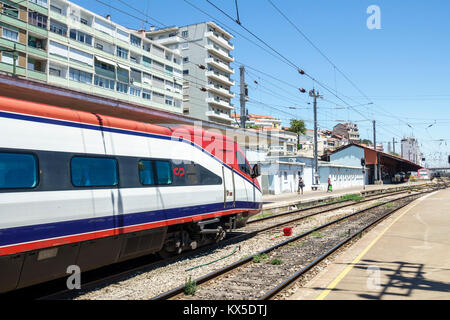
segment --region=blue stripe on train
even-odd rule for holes
[[[227,203],[227,208],[224,208],[224,203],[219,203],[177,208],[158,210],[145,212],[126,214],[96,218],[58,222],[28,226],[0,229],[0,246],[10,245],[28,242],[74,235],[83,233],[94,232],[116,228],[127,227],[140,224],[156,222],[210,213],[218,212],[231,209],[256,210],[262,208],[262,203],[236,201],[236,207],[232,208],[232,202]]]

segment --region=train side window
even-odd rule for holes
[[[197,168],[196,164],[190,161],[184,161],[179,162],[179,161],[174,162],[173,166],[174,180],[174,185],[181,186],[198,185],[198,175]]]
[[[199,165],[198,165],[200,184],[203,185],[221,185],[222,183],[222,178],[205,168]]]
[[[18,153],[2,153],[0,155],[0,189],[34,188],[38,183],[38,162],[36,157],[32,154]]]
[[[97,187],[114,186],[118,185],[118,177],[117,162],[115,159],[107,158],[83,157],[73,157],[71,160],[71,176],[73,185],[77,187]]]
[[[171,163],[168,161],[159,160],[155,160],[155,167],[156,171],[157,183],[159,185],[168,185],[172,184]]]
[[[155,185],[155,179],[154,172],[153,161],[149,160],[140,160],[138,164],[139,172],[139,176],[141,184],[146,185]]]

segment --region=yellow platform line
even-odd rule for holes
[[[314,300],[322,300],[326,298],[326,297],[339,283],[351,270],[362,258],[373,246],[392,226],[395,223],[402,217],[412,209],[419,204],[419,202],[424,200],[437,192],[434,192],[422,198],[399,216],[382,231],[363,251],[353,260],[351,264],[346,267],[337,278],[330,283],[330,285]]]

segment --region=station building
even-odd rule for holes
[[[263,190],[263,194],[272,194],[274,195],[286,193],[293,193],[298,191],[298,180],[301,176],[305,184],[304,191],[311,190],[313,179],[313,168],[314,158],[309,156],[302,156],[297,155],[293,156],[286,156],[282,157],[276,156],[268,156],[264,158],[260,157],[258,162],[253,156],[248,158],[251,164],[258,163],[261,168],[261,173],[260,182]],[[328,182],[328,178],[330,178],[334,189],[340,189],[356,187],[363,187],[364,177],[360,166],[345,165],[323,161],[319,161],[319,179],[320,189],[326,190]]]
[[[365,159],[365,180],[366,184],[375,184],[375,168],[377,165],[378,175],[379,179],[385,184],[391,183],[392,178],[395,174],[400,172],[417,171],[421,168],[421,166],[410,161],[393,155],[357,144],[353,143],[340,148],[331,153],[329,157],[330,163],[341,164],[339,165],[359,167],[362,172],[361,159]]]

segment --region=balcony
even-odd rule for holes
[[[234,120],[227,114],[222,113],[215,111],[208,111],[204,114],[210,118],[217,119],[231,123]]]
[[[215,106],[217,106],[228,109],[229,110],[233,110],[234,108],[234,106],[228,102],[215,98],[209,97],[211,98],[206,98],[206,102]]]
[[[210,85],[207,86],[207,89],[211,92],[228,98],[231,99],[235,97],[235,94],[228,90],[215,85],[210,84]]]
[[[216,81],[223,83],[228,86],[234,86],[235,82],[229,78],[217,72],[213,71],[206,71],[206,76]]]
[[[44,82],[48,81],[47,80],[47,76],[45,72],[33,70],[27,70],[27,76],[30,78]]]
[[[214,58],[207,58],[205,61],[206,63],[211,65],[220,70],[230,74],[234,74],[236,72],[232,69],[231,69],[229,65],[223,62],[218,59]]]
[[[221,50],[219,46],[210,44],[209,44],[204,47],[209,51],[207,52],[209,52],[228,62],[234,62],[234,57],[231,56],[228,52]]]
[[[229,41],[222,37],[214,34],[215,33],[210,31],[205,33],[205,37],[206,37],[222,46],[228,50],[234,50],[234,45],[229,42]]]
[[[168,45],[178,43],[179,43],[184,40],[181,37],[177,36],[170,36],[165,38],[154,40],[152,41],[154,42],[165,46]]]

